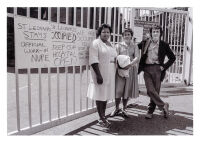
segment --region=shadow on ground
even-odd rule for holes
[[[108,118],[111,123],[111,125],[110,129],[104,128],[100,126],[98,126],[97,121],[92,122],[78,129],[66,134],[67,135],[193,135],[193,115],[192,113],[188,113],[175,111],[170,111],[170,115],[168,119],[163,118],[163,116],[156,111],[153,117],[153,119],[146,119],[145,120],[144,115],[146,112],[147,108],[144,106],[138,105],[134,105],[136,106],[129,106],[128,110],[129,118],[125,119],[124,118],[120,116],[116,116],[112,118]]]
[[[166,98],[170,97],[171,96],[178,96],[189,95],[193,95],[193,88],[180,87],[176,88],[177,87],[173,87],[169,89],[168,88],[170,87],[166,86],[163,86],[163,88],[161,88],[161,91],[160,96]],[[146,92],[146,88],[142,88],[142,90],[140,90],[140,95],[147,96]]]

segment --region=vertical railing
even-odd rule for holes
[[[182,41],[183,37],[183,32],[182,31],[184,23],[183,24],[183,19],[184,15],[182,13],[181,16],[182,17],[181,20],[181,28],[180,26],[181,30],[180,35],[181,33],[180,38],[180,53],[179,51],[180,57],[180,63],[181,77],[183,74],[182,75],[183,71],[183,61],[181,61],[181,60],[183,56],[182,52],[182,48],[184,48],[184,46],[182,44],[183,39]]]
[[[90,21],[91,23],[90,18],[90,7],[88,7],[87,20],[87,27],[89,30],[90,26]],[[86,65],[86,71],[87,75],[86,80],[87,87],[89,83],[88,84],[88,80],[89,76],[88,78],[89,74],[89,70],[88,67],[90,67]],[[86,98],[86,110],[88,110],[89,104],[89,100],[87,96]]]
[[[178,32],[177,37],[177,51],[176,49],[177,56],[176,60],[177,60],[176,68],[176,72],[179,76],[180,73],[179,72],[180,65],[179,67],[179,56],[180,58],[179,52],[180,46],[179,42],[179,38],[180,30],[179,32],[180,22],[180,14],[177,14],[178,23],[177,24],[177,34]],[[177,83],[180,79],[178,75],[178,78],[176,79]]]
[[[173,25],[173,13],[169,13],[171,14],[171,19],[169,20],[171,20],[170,24],[171,22],[171,26],[170,39],[170,46],[173,51],[173,41],[172,43],[173,39],[172,41],[173,37],[173,30],[174,32]],[[170,73],[173,72],[173,64],[169,70]],[[170,76],[170,81],[174,78],[169,74]]]
[[[89,81],[89,71],[88,67],[90,66],[86,66],[86,70],[87,74],[86,81],[87,87],[89,83],[88,79]],[[88,104],[88,100],[89,100],[87,96],[86,101],[86,110],[88,110],[89,105]]]
[[[121,8],[118,8],[118,28],[117,26],[118,30],[117,29],[118,33],[117,32],[118,35],[117,42],[121,41],[120,40],[120,20]]]
[[[167,42],[167,14],[169,13],[166,12],[164,13],[165,17],[164,15],[165,21],[164,19],[165,23],[164,30],[164,34],[165,38],[164,36],[164,41]]]
[[[168,13],[169,17],[168,15],[168,34],[167,41],[170,45],[170,38],[171,32],[171,28],[170,19],[171,21],[170,16],[172,14]],[[170,75],[167,75],[167,79],[169,82],[170,78]],[[170,69],[169,68],[169,70],[170,70]]]
[[[59,67],[55,68],[57,69],[57,103],[58,117],[59,119],[61,116],[60,112],[61,114],[60,109],[60,72]],[[61,8],[57,7],[57,22],[59,25],[60,21],[60,9]]]
[[[116,37],[115,31],[116,33],[115,29],[116,25],[115,27],[116,23],[116,7],[114,7],[114,15],[113,28],[113,45],[115,45],[115,35]]]
[[[80,105],[80,112],[82,112],[82,98],[83,100],[82,95],[83,95],[82,90],[82,65],[80,65],[80,88],[79,89],[80,93],[80,97],[79,101]],[[81,28],[83,28],[83,14],[84,10],[83,12],[83,7],[81,7],[81,21],[80,19],[81,23]]]
[[[82,66],[80,66],[80,89],[79,87],[80,95],[80,100],[79,98],[80,102],[79,100],[80,106],[80,112],[82,112]]]
[[[32,116],[31,103],[31,99],[32,101],[31,96],[31,73],[30,68],[27,68],[28,80],[28,112],[29,116],[28,114],[29,118],[29,126],[31,129],[32,125]],[[27,13],[26,14],[29,19],[30,17],[30,9],[31,8],[27,7],[27,12],[26,10]]]
[[[40,118],[40,124],[42,124],[43,115],[42,112],[42,106],[43,108],[42,101],[42,87],[41,74],[41,68],[38,68],[39,74],[39,81],[38,86],[39,84],[38,88],[39,86],[39,112],[40,116],[39,114]]]
[[[17,123],[17,130],[19,133],[20,129],[20,111],[19,96],[19,77],[18,66],[18,62],[15,58],[15,69],[16,81],[16,109]],[[18,8],[14,7],[14,16],[18,15],[17,14],[17,9]],[[16,51],[15,53],[15,57],[16,57]]]
[[[66,111],[66,115],[67,117],[69,112],[68,111],[68,101],[69,103],[68,98],[68,67],[65,67],[65,71],[66,79],[65,77],[66,87],[66,97],[65,95],[66,99],[66,103],[65,101],[66,105],[66,109],[65,107]]]
[[[175,74],[174,78],[174,82],[176,82],[176,76],[177,62],[177,51],[176,53],[177,49],[177,41],[176,43],[177,39],[177,14],[174,15],[175,21],[175,27],[174,40],[174,53],[176,57],[176,59],[173,65],[174,65],[174,76]]]
[[[185,70],[184,68],[186,63],[185,61],[186,57],[185,58],[186,54],[187,44],[187,40],[188,36],[187,38],[188,34],[188,29],[189,15],[188,14],[184,16],[186,17],[184,19],[185,25],[184,38],[184,42],[183,57],[183,69],[182,78],[182,82],[184,80]]]
[[[50,67],[46,68],[48,69],[48,102],[49,106],[48,104],[49,110],[49,121],[53,120],[52,119],[51,112],[52,111],[51,104],[51,94],[52,96],[51,89],[51,68]],[[52,9],[48,8],[48,20],[50,23],[51,19],[51,10]],[[40,15],[42,14],[38,12],[38,15]],[[41,18],[42,17],[38,18],[41,19]]]
[[[94,7],[94,11],[93,22],[93,28],[94,30],[96,26],[95,22],[96,24],[96,7]],[[92,109],[95,105],[95,102],[96,101],[92,100]]]

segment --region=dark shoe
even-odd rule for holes
[[[163,108],[163,110],[164,118],[168,118],[169,114],[169,104],[167,103],[166,102]]]
[[[152,119],[153,115],[152,113],[147,112],[145,116],[146,119]]]
[[[120,109],[115,109],[112,113],[111,111],[110,117],[113,117],[118,115],[120,111]]]
[[[99,120],[98,121],[98,125],[102,127],[109,128],[111,124],[107,119],[105,121]]]
[[[105,121],[107,128],[111,126],[111,124],[106,118],[106,123]]]
[[[126,118],[130,118],[129,117],[126,110],[122,110],[122,117]]]

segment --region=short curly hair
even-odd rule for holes
[[[112,29],[110,25],[108,24],[103,23],[97,30],[97,32],[96,36],[99,37],[101,33],[104,28],[108,28],[111,34],[112,30]]]
[[[133,37],[133,30],[129,28],[125,28],[122,34],[123,37],[125,32],[130,32],[132,37]]]

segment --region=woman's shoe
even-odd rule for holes
[[[118,115],[120,111],[120,109],[115,109],[112,113],[111,111],[110,117],[113,117]]]
[[[111,124],[106,118],[105,124],[108,129],[111,125]]]
[[[98,125],[100,125],[102,127],[109,128],[111,124],[107,119],[103,121],[102,120],[98,120]]]
[[[126,118],[130,118],[129,117],[126,110],[122,110],[122,117]]]

